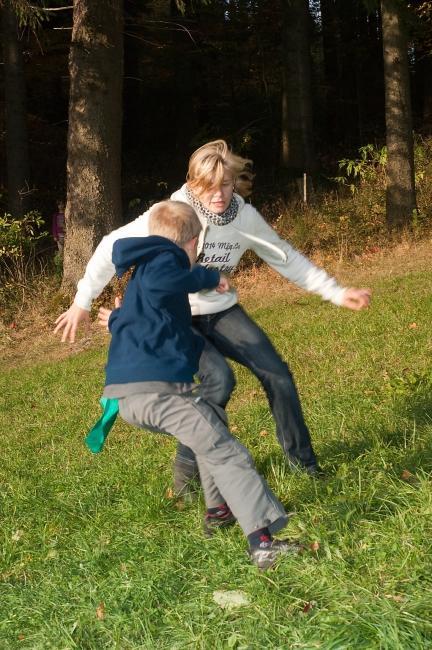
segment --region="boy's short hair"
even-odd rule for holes
[[[182,247],[193,238],[198,236],[202,229],[202,226],[194,209],[186,203],[172,200],[167,200],[155,204],[150,208],[149,223],[149,234],[161,236],[170,240]]]
[[[235,154],[230,150],[227,144],[224,140],[217,140],[208,143],[202,146],[194,152],[190,158],[187,179],[188,187],[199,195],[202,192],[207,191],[222,184],[224,176],[228,172],[234,179],[249,165],[253,165],[251,161]]]

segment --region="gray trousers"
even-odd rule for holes
[[[257,472],[249,452],[229,432],[225,423],[226,417],[222,408],[212,406],[193,392],[180,394],[140,393],[119,399],[119,409],[121,417],[130,424],[172,435],[180,442],[193,450],[197,459],[207,507],[213,507],[226,501],[246,536],[262,527],[268,527],[273,534],[285,526],[288,518],[282,505],[271,491],[266,482]]]

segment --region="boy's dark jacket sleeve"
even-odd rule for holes
[[[177,260],[170,254],[161,254],[158,261],[158,265],[149,265],[146,270],[145,279],[145,289],[155,292],[167,294],[175,294],[181,292],[194,293],[204,289],[212,289],[218,286],[220,279],[220,275],[217,270],[196,266],[192,268],[180,268]]]
[[[216,287],[220,280],[219,272],[215,270],[197,266],[191,270],[189,260],[185,251],[169,240],[163,237],[153,235],[146,237],[127,238],[118,240],[113,245],[112,260],[115,266],[117,275],[121,277],[131,266],[145,266],[146,286],[148,290],[160,291],[168,294],[180,292],[194,293],[203,289],[211,289]]]

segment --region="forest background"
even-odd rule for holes
[[[254,202],[268,220],[308,254],[315,249],[331,249],[340,256],[377,248],[393,229],[427,230],[430,219],[430,138],[432,126],[432,7],[430,1],[318,0],[253,1],[243,0],[127,0],[123,2],[77,0],[69,7],[60,2],[32,3],[22,0],[1,2],[3,21],[2,111],[0,168],[1,210],[13,216],[3,219],[1,231],[3,290],[10,281],[23,284],[36,256],[45,263],[56,248],[40,238],[43,218],[47,231],[58,200],[66,200],[67,235],[63,269],[57,264],[64,292],[73,289],[97,243],[105,233],[144,211],[154,201],[165,197],[183,182],[190,152],[208,140],[223,137],[241,154],[256,161]]]

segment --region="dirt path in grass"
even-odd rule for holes
[[[107,345],[110,336],[93,323],[87,330],[81,332],[75,344],[62,344],[58,338],[51,333],[58,314],[53,314],[48,318],[35,308],[31,310],[31,317],[0,328],[0,368],[20,367],[64,358],[78,354],[84,350]],[[373,286],[375,282],[386,278],[403,276],[415,272],[427,271],[431,268],[432,254],[432,239],[416,243],[408,242],[399,244],[390,250],[382,249],[360,256],[349,262],[332,258],[315,255],[314,261],[339,279],[342,284],[353,286]],[[236,276],[234,283],[238,290],[242,301],[249,309],[256,309],[268,305],[281,298],[295,300],[302,292],[264,264],[249,269]]]

